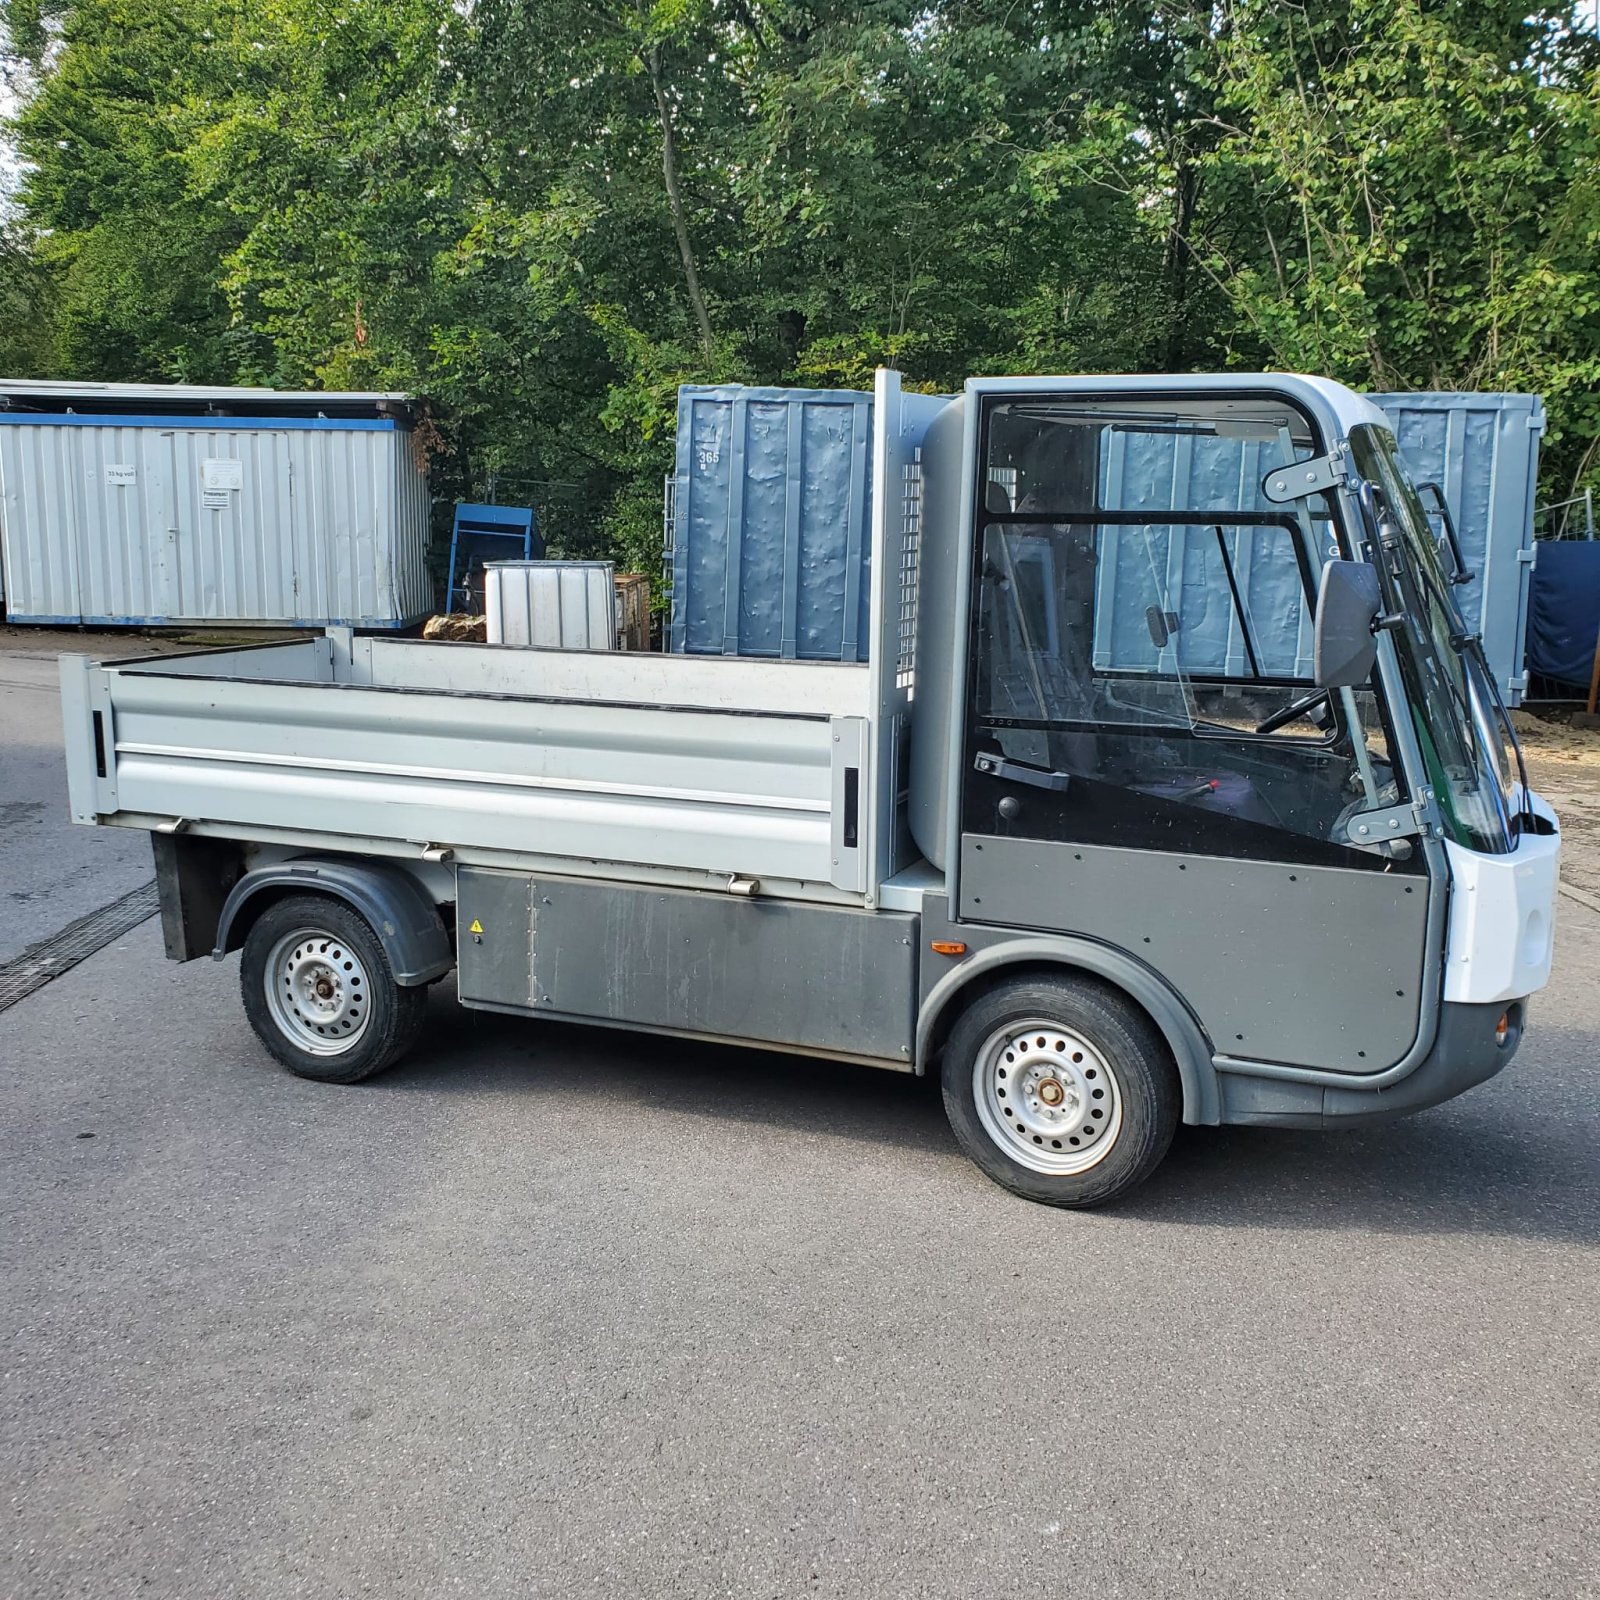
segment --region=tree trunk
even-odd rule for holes
[[[652,46],[645,55],[644,63],[649,74],[661,126],[663,175],[672,220],[683,267],[686,290],[698,328],[704,353],[709,361],[714,355],[714,335],[700,287],[679,184],[675,136],[671,110],[660,77],[659,50]]]
[[[1165,262],[1168,298],[1168,322],[1163,370],[1174,373],[1183,370],[1188,344],[1188,328],[1190,261],[1190,234],[1194,220],[1197,196],[1197,176],[1185,153],[1179,155],[1174,184],[1174,212]]]

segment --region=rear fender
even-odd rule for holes
[[[347,903],[371,925],[382,945],[397,983],[406,987],[429,983],[454,967],[454,954],[450,938],[436,906],[421,886],[402,869],[384,864],[301,857],[249,872],[231,890],[220,914],[213,957],[218,960],[240,947],[257,916],[273,901],[293,893],[323,894]]]

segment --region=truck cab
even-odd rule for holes
[[[1168,379],[976,380],[929,424],[922,446],[924,524],[909,818],[917,847],[942,876],[946,913],[973,960],[1110,952],[1157,977],[1205,1037],[1216,1121],[1307,1127],[1376,1120],[1435,1103],[1499,1071],[1517,1047],[1531,994],[1548,979],[1559,842],[1551,811],[1527,788],[1508,715],[1452,596],[1461,581],[1452,529],[1435,530],[1406,474],[1384,414],[1352,392],[1322,380],[1275,376]],[[1072,1120],[1033,1093],[1023,1105],[1006,1085],[1041,1049],[1020,1016],[959,1044],[978,1123],[1041,1199],[1060,1178],[1095,1167],[1093,1116],[1063,1143],[1052,1130]],[[1330,632],[1353,581],[1372,597],[1355,615],[1359,658],[1335,662]],[[1092,1102],[1084,1079],[1067,1082],[1066,1106]]]
[[[1071,1207],[1111,1201],[1155,1169],[1179,1123],[1343,1127],[1428,1107],[1489,1077],[1511,1061],[1549,967],[1560,841],[1554,814],[1527,787],[1507,712],[1454,596],[1463,578],[1452,526],[1418,498],[1382,412],[1341,385],[1293,374],[972,379],[958,397],[914,394],[880,371],[849,503],[870,510],[866,575],[841,586],[866,616],[861,659],[822,661],[533,650],[349,636],[143,662],[62,662],[74,817],[152,830],[169,955],[240,951],[244,1008],[268,1051],[296,1074],[351,1083],[395,1060],[416,1034],[425,987],[452,970],[464,1005],[772,1048],[939,1076],[955,1137],[984,1172],[1021,1197]],[[784,491],[797,528],[809,489],[802,473]]]

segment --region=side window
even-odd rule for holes
[[[971,831],[1113,843],[1163,850],[1343,861],[1356,854],[1342,827],[1352,813],[1401,799],[1375,691],[1319,693],[1312,679],[1312,630],[1317,573],[1334,546],[1331,508],[1322,503],[1286,508],[1266,502],[1259,486],[1267,472],[1313,453],[1309,427],[1280,404],[1259,401],[1218,418],[1194,402],[1184,411],[1009,401],[993,403],[984,423],[989,477],[978,515],[964,826]],[[1357,864],[1391,865],[1363,851]]]

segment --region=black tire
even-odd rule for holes
[[[383,946],[366,920],[346,903],[322,894],[290,896],[269,906],[250,929],[244,942],[240,972],[244,1011],[259,1039],[276,1059],[295,1075],[323,1083],[352,1084],[396,1061],[413,1043],[426,1011],[426,987],[397,985]],[[283,985],[283,998],[275,1003],[268,995],[269,961],[277,967],[271,982]],[[325,1012],[309,991],[319,984],[330,992]]]
[[[1027,1200],[1084,1209],[1111,1201],[1143,1181],[1164,1158],[1180,1118],[1181,1092],[1171,1052],[1150,1019],[1120,992],[1093,979],[1066,976],[1021,978],[983,993],[958,1019],[944,1048],[941,1075],[946,1114],[963,1151],[996,1183]]]

